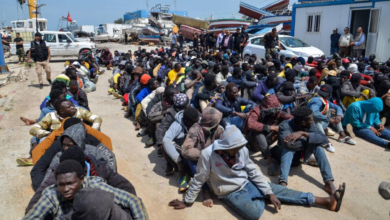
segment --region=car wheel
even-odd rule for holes
[[[244,57],[244,62],[248,62],[248,61],[250,57],[250,55],[246,54]]]

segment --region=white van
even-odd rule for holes
[[[312,55],[314,58],[324,56],[324,52],[317,48],[309,45],[301,40],[297,38],[291,36],[285,35],[278,35],[282,50],[280,50],[279,55],[284,55],[287,57],[303,57],[307,61],[308,57]],[[256,54],[258,59],[265,58],[265,51],[264,44],[262,41],[263,35],[259,36],[256,36],[249,39],[247,44],[244,49],[243,54],[243,58],[246,62],[252,54]]]
[[[51,57],[60,57],[75,56],[79,57],[80,53],[84,50],[89,50],[95,52],[96,48],[96,44],[89,42],[80,42],[76,40],[70,32],[48,31],[39,32],[43,35],[43,39],[46,41],[46,45],[50,47],[50,51]],[[30,41],[24,41],[24,50],[27,56],[30,49]],[[12,55],[16,55],[16,45],[12,42],[10,51]]]

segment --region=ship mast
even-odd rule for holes
[[[37,0],[28,0],[29,15],[30,19],[36,18],[36,15],[35,10],[37,10],[37,6],[38,4]]]

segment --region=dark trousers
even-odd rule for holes
[[[343,58],[348,57],[350,54],[350,48],[348,47],[340,47],[339,50],[339,55]]]

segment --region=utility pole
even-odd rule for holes
[[[35,12],[36,26],[36,32],[39,32],[38,25],[38,11],[40,7],[46,6],[46,4],[37,5],[39,4],[37,4],[33,5],[29,4],[30,7],[35,8]]]
[[[176,0],[174,0],[174,6],[176,11],[177,11],[176,2],[177,4]]]
[[[148,11],[149,9],[149,0],[146,0],[147,8]]]

